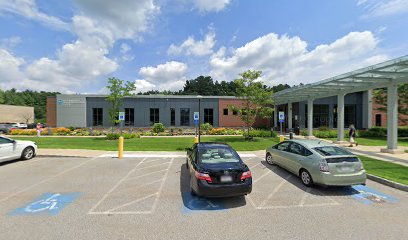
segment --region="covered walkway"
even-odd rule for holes
[[[385,152],[394,153],[399,152],[397,143],[398,133],[398,85],[408,83],[408,56],[404,56],[399,58],[350,72],[311,84],[302,85],[281,91],[273,95],[275,105],[287,104],[287,110],[288,128],[292,128],[292,104],[298,102],[307,101],[307,123],[308,137],[313,137],[313,104],[316,99],[337,96],[337,120],[338,142],[344,142],[344,111],[345,107],[344,100],[345,95],[352,93],[366,91],[370,100],[372,89],[383,88],[387,88],[387,148],[381,150]],[[366,107],[367,122],[366,127],[370,129],[371,123],[372,107]],[[277,111],[275,111],[275,128],[277,125]]]

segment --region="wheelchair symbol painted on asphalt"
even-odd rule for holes
[[[63,193],[65,194],[57,193],[45,193],[39,198],[32,202],[28,203],[28,204],[9,213],[9,215],[23,215],[42,214],[55,215],[59,213],[62,209],[72,202],[82,194],[80,193]]]

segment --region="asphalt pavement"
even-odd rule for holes
[[[404,239],[408,239],[408,193],[387,187],[368,180],[366,186],[327,188],[318,187],[312,188],[305,188],[297,177],[278,167],[267,165],[259,155],[249,153],[241,154],[253,173],[253,192],[245,197],[219,199],[208,199],[191,196],[188,183],[189,176],[185,164],[185,156],[179,153],[131,154],[121,160],[113,157],[109,154],[99,154],[94,156],[72,157],[54,156],[40,157],[27,161],[10,162],[0,165],[0,239],[193,239]]]

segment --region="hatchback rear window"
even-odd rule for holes
[[[351,162],[359,162],[359,159],[356,157],[341,157],[339,158],[326,158],[326,162],[329,163],[334,163]]]
[[[199,161],[204,164],[211,164],[230,163],[236,163],[240,162],[240,159],[238,155],[234,150],[227,148],[201,148],[203,149],[199,149],[198,154],[199,152]]]
[[[323,156],[331,156],[348,155],[353,155],[352,153],[344,149],[334,146],[326,146],[322,147],[317,147],[313,149]]]

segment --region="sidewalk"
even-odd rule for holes
[[[387,161],[399,164],[406,166],[408,166],[408,153],[398,154],[394,154],[384,153],[380,152],[380,149],[385,148],[385,146],[362,146],[362,145],[351,147],[347,147],[350,145],[349,144],[337,144],[335,145],[341,146],[345,148],[353,153],[357,155],[361,155],[373,158],[380,160]],[[408,149],[407,147],[402,147],[402,146],[398,148],[400,148],[406,150]]]

